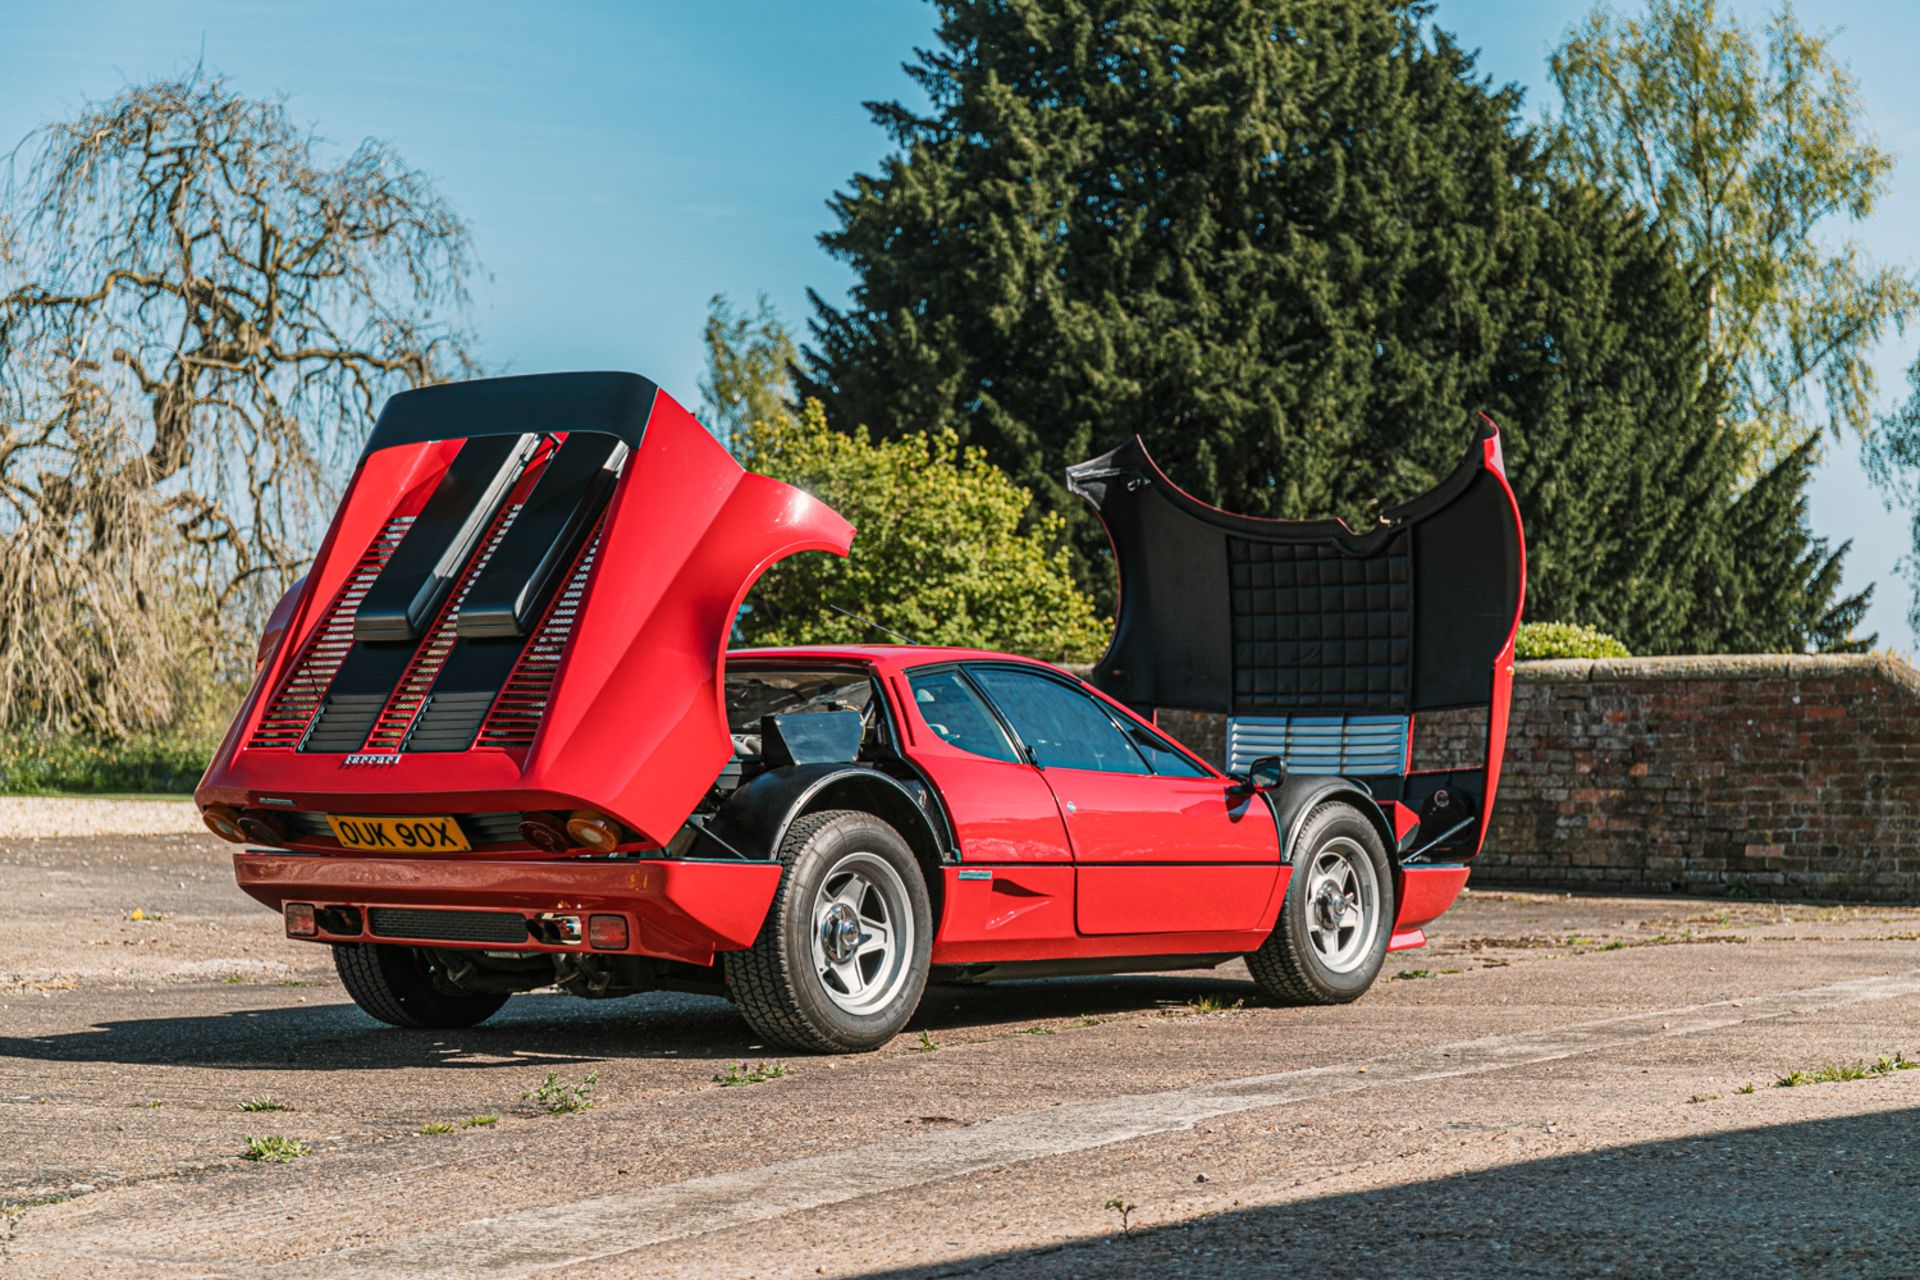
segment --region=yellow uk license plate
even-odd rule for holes
[[[468,852],[471,847],[456,821],[450,817],[327,816],[327,820],[336,837],[344,847],[356,850],[383,852]]]

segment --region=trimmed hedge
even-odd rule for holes
[[[14,731],[0,747],[0,793],[19,794],[188,793],[197,784],[219,743],[219,738],[178,733],[145,735],[120,741],[105,741],[74,735],[59,735],[31,729]]]
[[[1537,659],[1602,659],[1631,657],[1629,650],[1616,638],[1590,626],[1561,623],[1528,622],[1521,625],[1516,638],[1516,658],[1524,660]]]

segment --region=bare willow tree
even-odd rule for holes
[[[0,578],[0,715],[111,732],[167,722],[178,702],[167,692],[196,649],[212,644],[215,665],[229,658],[304,561],[329,500],[379,404],[392,392],[467,369],[467,281],[474,268],[469,232],[425,177],[376,139],[334,158],[276,102],[244,98],[219,78],[199,74],[135,86],[22,144],[5,192],[13,253],[0,259]]]

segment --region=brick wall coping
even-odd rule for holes
[[[1819,655],[1771,654],[1736,655],[1689,655],[1616,659],[1562,659],[1517,661],[1515,681],[1541,684],[1715,680],[1880,678],[1920,698],[1920,671],[1893,655],[1876,653]],[[1063,663],[1062,668],[1082,678],[1092,675],[1093,664]]]
[[[1920,698],[1920,671],[1889,654],[1761,655],[1697,655],[1616,659],[1563,659],[1516,662],[1516,682],[1556,684],[1713,680],[1816,679],[1879,678]]]

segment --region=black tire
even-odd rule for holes
[[[372,1017],[396,1027],[453,1029],[475,1026],[499,1010],[509,998],[505,993],[457,992],[446,988],[437,963],[424,949],[390,944],[353,943],[332,945],[339,978],[356,1004]]]
[[[1392,869],[1378,831],[1358,810],[1346,803],[1331,801],[1316,806],[1308,815],[1295,842],[1290,883],[1275,928],[1261,948],[1245,957],[1249,970],[1266,995],[1281,1004],[1324,1005],[1348,1003],[1362,996],[1378,977],[1390,941],[1396,908]],[[1329,893],[1336,876],[1319,872],[1337,860],[1351,864],[1357,892],[1344,908],[1333,905]],[[1347,936],[1343,922],[1357,906],[1367,914],[1364,923],[1353,925],[1354,935],[1345,945],[1327,945]]]
[[[777,854],[785,869],[758,937],[750,950],[725,953],[725,974],[729,993],[756,1034],[781,1046],[806,1052],[847,1053],[875,1050],[897,1035],[916,1010],[927,981],[932,940],[931,899],[912,849],[892,826],[869,813],[843,810],[809,814],[793,822]],[[867,960],[887,946],[861,953],[883,928],[910,929],[910,936],[887,935],[895,945],[875,963],[871,988],[866,985]],[[858,894],[863,906],[834,915],[834,889]],[[845,955],[830,968],[827,938]],[[860,990],[851,989],[836,974],[851,971]]]

